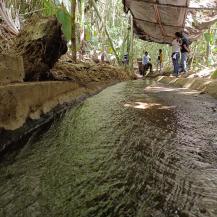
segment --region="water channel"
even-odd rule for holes
[[[0,165],[0,217],[125,217],[217,217],[217,101],[206,95],[201,95],[196,92],[183,89],[174,89],[156,84],[151,81],[138,80],[120,83],[108,88],[68,111],[61,119],[56,120],[46,132],[33,134],[27,144],[14,156],[9,156]]]

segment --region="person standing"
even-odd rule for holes
[[[172,42],[172,60],[174,68],[174,74],[177,78],[179,74],[179,63],[180,57],[181,41],[181,33],[177,32],[175,34],[175,38]]]
[[[182,41],[181,46],[181,71],[179,72],[182,72],[186,74],[187,74],[188,70],[187,72],[187,64],[188,54],[190,51],[189,46],[189,42],[187,38],[185,36],[181,34],[182,36],[181,43]]]
[[[143,71],[142,75],[144,76],[147,70],[150,69],[150,73],[152,73],[152,65],[150,61],[151,61],[151,59],[148,53],[149,52],[145,52],[145,56],[144,54],[142,62],[143,67]]]
[[[129,54],[127,52],[125,55],[124,53],[123,60],[124,61],[122,61],[124,65],[128,65],[129,63]]]
[[[158,70],[160,74],[162,74],[163,64],[163,53],[161,48],[159,51],[159,53],[157,61],[157,72]],[[159,70],[160,67],[160,72]]]

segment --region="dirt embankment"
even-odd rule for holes
[[[62,61],[60,60],[51,71],[52,74],[55,80],[71,80],[80,83],[84,85],[90,82],[98,82],[108,80],[120,80],[120,81],[124,80],[133,79],[137,77],[131,72],[123,70],[123,68],[118,67],[107,64],[103,64],[83,63],[73,64],[68,61]]]

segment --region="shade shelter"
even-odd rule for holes
[[[134,31],[139,38],[143,40],[166,44],[171,43],[175,32],[183,32],[187,34],[190,40],[194,41],[206,30],[213,24],[217,21],[217,0],[123,0],[124,8],[125,12],[130,11],[133,17],[134,27]]]

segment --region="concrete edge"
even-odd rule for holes
[[[115,80],[109,80],[111,81],[97,82],[92,82],[87,85],[83,86],[78,86],[60,94],[49,100],[45,96],[45,101],[41,105],[36,106],[36,108],[33,112],[29,112],[29,110],[24,110],[25,114],[21,122],[18,121],[15,126],[13,122],[13,129],[9,129],[1,128],[0,131],[0,156],[2,156],[9,151],[12,151],[17,149],[21,146],[28,141],[28,139],[34,132],[39,131],[45,126],[52,122],[58,117],[62,115],[66,111],[74,106],[75,106],[82,102],[89,97],[99,93],[106,88],[121,81]],[[30,85],[24,84],[29,87],[34,84],[31,83]],[[73,82],[70,82],[73,88]],[[18,84],[19,87],[24,85]],[[55,82],[56,86],[59,84]],[[14,129],[14,125],[16,128]]]
[[[161,76],[156,78],[157,81],[164,84],[168,84],[178,88],[186,88],[194,90],[200,91],[209,95],[217,99],[217,80],[208,79],[200,78],[178,78],[165,76]]]

